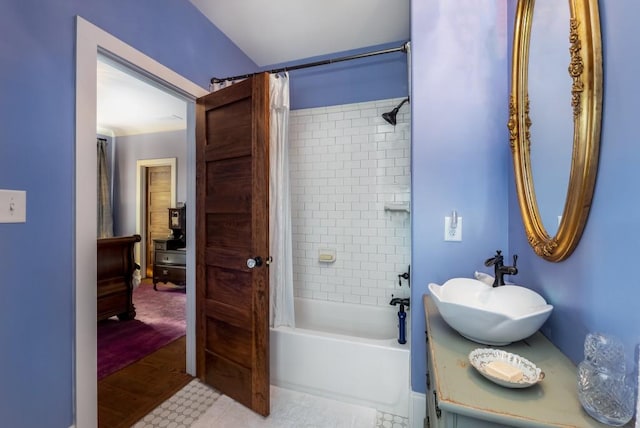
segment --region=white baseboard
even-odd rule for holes
[[[426,394],[411,391],[409,403],[409,428],[424,428],[424,421],[426,417]]]

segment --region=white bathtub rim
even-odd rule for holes
[[[271,332],[275,330],[286,332],[290,334],[312,337],[321,337],[335,339],[333,340],[349,343],[360,343],[375,347],[390,348],[402,351],[410,352],[410,336],[408,330],[406,336],[407,342],[404,344],[400,344],[396,338],[382,339],[372,339],[346,335],[337,333],[293,327],[282,326],[274,328],[270,328]]]
[[[397,338],[399,330],[399,321],[396,308],[391,306],[370,305],[324,300],[302,297],[295,297],[296,319],[296,326],[309,330],[328,331],[332,333],[355,337],[363,337],[376,340],[383,339]],[[407,330],[411,322],[411,312],[407,310],[406,323]]]

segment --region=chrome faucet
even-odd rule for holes
[[[505,285],[504,280],[504,275],[515,275],[518,273],[517,264],[517,260],[518,256],[516,255],[513,256],[513,266],[504,266],[504,258],[502,254],[501,255],[501,250],[497,250],[495,255],[484,262],[485,266],[494,266],[495,275],[494,276],[494,281],[492,285],[494,287]]]

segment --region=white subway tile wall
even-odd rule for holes
[[[410,212],[385,210],[385,203],[405,203],[408,208],[410,201],[410,105],[406,102],[400,109],[395,127],[384,121],[381,115],[397,106],[404,98],[290,111],[290,162],[291,174],[294,294],[299,297],[371,305],[388,305],[392,294],[398,297],[408,297],[410,293],[407,281],[403,279],[400,287],[398,275],[407,272],[410,261]],[[335,261],[331,263],[319,262],[319,255],[324,249],[335,251]]]

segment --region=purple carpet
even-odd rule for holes
[[[185,335],[186,329],[185,311],[186,295],[184,289],[167,287],[161,283],[157,285],[158,291],[154,291],[151,283],[143,282],[133,293],[133,300],[136,311],[136,316],[134,320],[120,321],[115,317],[99,322],[97,326],[97,354],[98,364],[97,377],[100,379],[142,358],[180,337]]]

